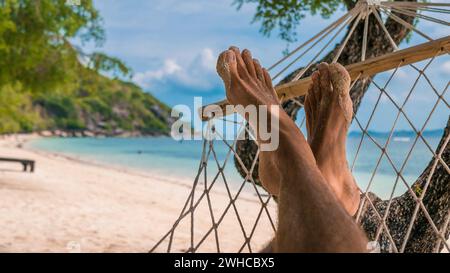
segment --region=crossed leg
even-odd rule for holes
[[[354,204],[347,202],[348,194],[340,188],[355,183],[345,175],[333,178],[335,168],[330,168],[327,160],[316,160],[314,152],[311,147],[316,147],[315,151],[321,153],[328,143],[323,143],[324,135],[335,132],[331,129],[321,130],[323,120],[327,120],[321,111],[311,110],[309,115],[308,129],[315,128],[308,143],[301,132],[285,112],[268,107],[269,111],[269,118],[277,118],[279,122],[279,146],[277,150],[269,152],[264,150],[260,154],[260,178],[265,188],[271,193],[278,196],[279,212],[277,232],[271,246],[273,251],[282,252],[362,252],[366,250],[367,239],[348,213],[353,211]],[[220,55],[217,65],[217,70],[224,82],[228,99],[231,104],[244,106],[253,105],[280,105],[267,71],[261,67],[258,61],[253,59],[249,51],[245,50],[241,53],[236,47],[232,47]],[[338,81],[337,73],[346,73],[337,66],[340,70],[332,70],[326,66],[329,77],[329,85],[334,86],[325,90],[341,90],[345,89],[345,81]],[[315,82],[323,85],[324,80],[317,80],[325,78],[326,72],[315,76]],[[340,111],[344,121],[340,120],[346,130],[347,111]],[[325,91],[323,90],[317,94],[322,95],[320,100],[322,104]],[[333,145],[342,144],[338,136]],[[312,109],[314,103],[311,98],[308,105]],[[259,124],[253,124],[250,120],[250,125],[255,128]],[[343,156],[338,150],[334,155]],[[346,101],[340,101],[341,105],[345,105]],[[327,172],[324,175],[320,167]],[[320,115],[320,119],[312,118]],[[323,64],[321,72],[325,71]],[[341,95],[336,98],[346,98]],[[339,89],[337,85],[344,86]]]

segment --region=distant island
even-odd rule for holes
[[[0,133],[4,134],[13,133],[24,133],[39,132],[46,136],[122,136],[167,135],[170,131],[170,125],[172,121],[170,115],[170,108],[150,94],[145,92],[133,83],[108,78],[88,69],[85,69],[77,83],[72,89],[65,92],[48,92],[36,94],[25,92],[17,91],[12,87],[1,90],[4,96],[9,93],[17,101],[20,107],[11,107],[0,110]]]
[[[399,130],[393,132],[393,137],[401,138],[404,137],[414,137],[417,135],[415,131],[409,130]],[[437,129],[433,130],[427,130],[422,133],[423,136],[430,137],[442,137],[444,130],[442,129]],[[369,130],[368,133],[369,134],[373,137],[388,137],[390,134],[390,132],[385,132],[375,131]],[[360,131],[353,131],[349,133],[349,137],[360,137],[363,133]]]

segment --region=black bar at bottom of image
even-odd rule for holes
[[[390,271],[397,267],[403,271],[409,268],[431,272],[433,267],[443,268],[447,268],[450,261],[450,254],[226,254],[161,254],[156,254],[0,254],[0,262],[3,268],[15,269],[10,272],[15,272],[21,269],[42,270],[59,272],[70,271],[89,272],[96,270],[103,272],[110,268],[116,272],[177,272],[181,273],[202,272],[304,272],[314,272],[329,268],[333,270],[360,271],[373,270]]]

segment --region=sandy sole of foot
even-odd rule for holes
[[[29,158],[36,161],[36,169],[34,173],[22,172],[20,164],[0,162],[0,252],[148,252],[172,226],[179,215],[189,193],[193,182],[193,177],[164,177],[142,172],[98,165],[46,152],[32,150],[26,145],[22,148],[17,145],[28,140],[33,136],[17,136],[0,138],[0,156],[5,157]],[[174,234],[171,251],[180,252],[199,245],[197,251],[204,252],[227,251],[256,251],[264,246],[273,236],[272,224],[264,212],[258,223],[257,228],[251,232],[261,208],[261,204],[254,192],[245,189],[236,205],[244,230],[240,227],[234,208],[230,208],[217,229],[212,231],[200,245],[201,238],[211,229],[212,223],[209,206],[205,197],[194,213],[194,239],[191,243],[191,234],[190,215],[182,221]],[[211,193],[211,207],[216,223],[229,203],[230,199],[225,187],[218,185]],[[160,252],[167,251],[168,240],[164,240],[155,251]],[[251,237],[250,247],[245,245],[244,232]],[[272,217],[276,215],[275,205],[271,204],[268,208]],[[200,196],[204,187],[201,186],[196,195]]]

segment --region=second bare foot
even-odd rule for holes
[[[319,168],[332,189],[347,211],[351,215],[355,214],[359,204],[360,199],[359,190],[349,169],[346,157],[346,143],[348,127],[351,121],[352,113],[352,102],[349,95],[350,77],[344,67],[338,64],[331,64],[321,63],[318,70],[312,76],[313,82],[307,95],[305,101],[305,109],[307,124],[308,140],[317,162]]]

